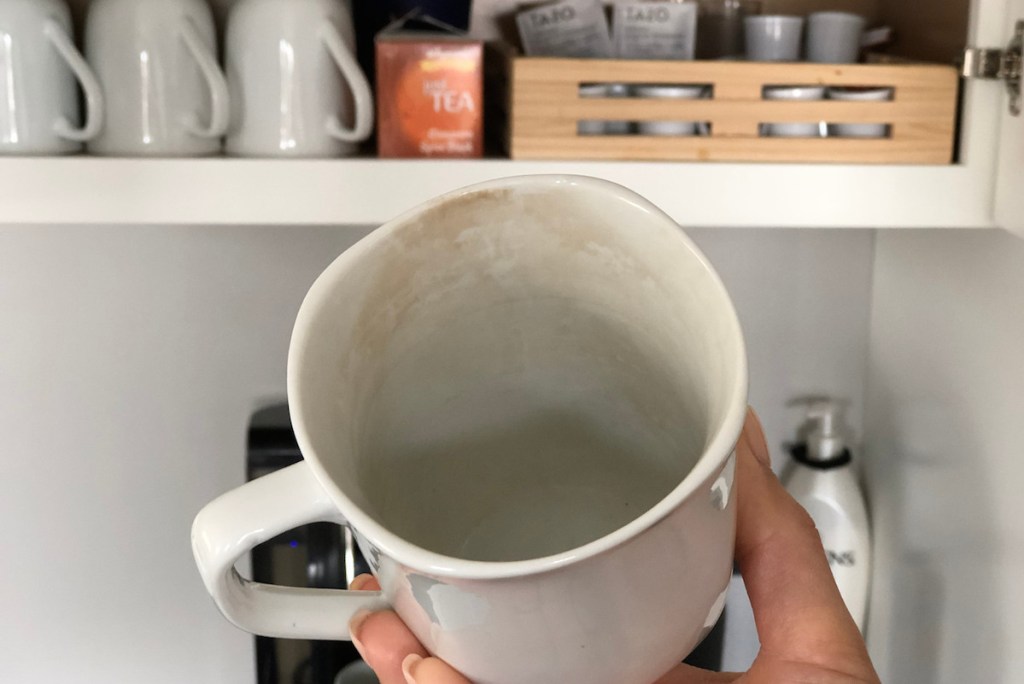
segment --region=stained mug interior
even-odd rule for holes
[[[720,614],[731,571],[735,513],[731,455],[745,416],[747,375],[742,335],[726,291],[709,263],[672,220],[639,196],[613,183],[572,176],[529,176],[484,183],[443,197],[391,222],[341,255],[314,283],[298,314],[288,360],[288,391],[293,424],[306,461],[299,466],[312,472],[317,503],[321,517],[347,521],[382,584],[383,595],[430,651],[446,659],[476,682],[651,681],[688,653]],[[237,534],[261,524],[236,522],[245,510],[258,518],[274,505],[255,496],[235,511]],[[237,607],[229,595],[217,602],[238,624],[253,630],[253,607]],[[319,618],[309,606],[291,613],[314,623]],[[212,594],[229,593],[203,572]],[[214,524],[197,520],[200,537]]]
[[[520,562],[567,553],[617,531],[663,501],[694,469],[734,407],[742,369],[740,339],[727,297],[712,270],[675,224],[615,186],[591,180],[529,177],[452,196],[352,248],[324,273],[310,293],[299,316],[289,362],[289,399],[306,456],[338,495],[349,521],[399,554],[414,547],[438,555],[431,564],[439,570],[451,561]]]

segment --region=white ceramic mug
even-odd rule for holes
[[[103,118],[103,97],[96,78],[73,43],[69,8],[59,0],[0,0],[0,155],[51,155],[72,153],[81,149],[81,143],[98,134]],[[85,123],[79,127],[80,115],[76,79],[81,85],[86,106]]]
[[[233,6],[227,26],[225,63],[233,100],[236,104],[226,143],[226,153],[239,156],[281,157],[334,157],[355,154],[358,144],[372,133],[374,110],[372,91],[355,57],[355,40],[351,16],[343,3],[332,0],[240,0]]]
[[[854,63],[858,61],[862,39],[867,22],[865,18],[859,15],[845,12],[816,12],[809,15],[807,27],[807,58],[809,62],[824,63]]]
[[[483,183],[436,199],[381,227],[339,257],[313,284],[297,316],[287,362],[290,415],[305,461],[248,483],[210,503],[197,517],[191,534],[195,557],[207,588],[228,619],[247,631],[278,637],[345,639],[350,617],[360,608],[391,605],[427,648],[479,684],[649,682],[680,662],[717,621],[731,577],[735,525],[734,450],[745,417],[747,376],[742,332],[726,290],[705,258],[671,218],[629,190],[606,181],[572,176],[526,176]],[[255,584],[239,576],[233,566],[252,546],[312,520],[348,523],[383,592],[311,590]]]
[[[101,134],[88,144],[88,150],[93,154],[133,156],[201,156],[219,153],[229,118],[229,102],[226,81],[217,62],[216,34],[211,10],[203,0],[92,0],[87,17],[85,43],[87,59],[96,71],[107,100],[107,118]]]
[[[744,19],[746,58],[751,61],[771,61],[794,62],[800,59],[802,36],[804,21],[802,17],[778,15],[766,15],[762,16],[751,16]]]

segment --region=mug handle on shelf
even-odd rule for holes
[[[336,26],[328,21],[321,24],[320,37],[335,63],[344,77],[353,95],[355,110],[355,122],[352,128],[345,127],[337,115],[331,115],[326,124],[328,134],[337,139],[348,142],[360,142],[367,139],[373,131],[374,111],[373,97],[366,78],[351,51],[341,36]]]
[[[54,130],[59,137],[78,142],[84,142],[92,139],[98,135],[102,127],[104,115],[104,100],[103,93],[97,78],[69,37],[63,26],[53,19],[45,21],[44,34],[60,56],[72,71],[81,86],[84,96],[86,108],[85,124],[80,128],[75,129],[66,118],[62,117],[56,122]]]
[[[215,56],[205,42],[192,22],[187,19],[181,25],[181,37],[191,55],[199,67],[208,85],[211,101],[211,119],[208,127],[203,127],[198,121],[198,116],[194,113],[190,114],[185,121],[186,129],[194,135],[206,138],[218,138],[225,134],[229,125],[230,110],[229,93],[226,79],[218,64]]]
[[[322,640],[349,640],[348,622],[359,609],[375,610],[388,607],[381,592],[299,588],[257,583],[242,577],[235,568],[236,562],[257,545],[286,531],[313,522],[343,523],[334,504],[312,474],[308,464],[303,461],[249,482],[217,498],[202,509],[193,523],[191,539],[194,556],[205,585],[218,607],[228,620],[245,631],[268,637]]]

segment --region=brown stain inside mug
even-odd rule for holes
[[[346,309],[345,323],[320,334],[338,338],[341,367],[327,382],[345,389],[338,404],[325,408],[325,424],[342,428],[332,450],[354,455],[331,475],[358,490],[357,504],[402,537],[450,555],[502,561],[558,552],[607,533],[643,513],[681,482],[699,457],[705,442],[706,408],[687,387],[702,377],[678,350],[677,340],[693,333],[678,316],[678,302],[699,299],[683,267],[689,249],[672,235],[672,222],[602,188],[542,183],[477,190],[444,199],[411,215],[353,251],[330,306]],[[565,538],[531,539],[523,531],[518,512],[544,510],[547,519],[589,510]],[[415,527],[422,513],[435,507],[444,500],[452,517],[441,522],[458,543]],[[490,493],[473,499],[456,483],[466,477]],[[487,539],[512,539],[520,540],[508,549],[489,549]],[[462,520],[478,520],[478,528],[456,533]],[[565,469],[588,474],[591,479],[564,476]],[[524,495],[535,490],[545,492],[537,501]]]
[[[385,240],[374,247],[374,259],[385,265],[374,273],[354,333],[356,345],[368,350],[378,348],[422,301],[425,295],[452,291],[456,287],[469,287],[490,277],[488,269],[477,267],[486,260],[477,253],[483,248],[482,241],[475,236],[465,241],[459,241],[469,230],[489,230],[489,223],[497,216],[502,221],[509,221],[509,206],[515,204],[523,231],[523,240],[534,239],[525,232],[533,227],[552,223],[552,216],[561,216],[557,231],[548,232],[545,237],[556,240],[562,250],[583,250],[593,239],[585,225],[567,213],[562,213],[564,189],[515,190],[505,188],[480,190],[453,197],[428,208],[393,231]],[[453,251],[461,254],[461,261],[453,261]]]

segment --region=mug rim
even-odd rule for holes
[[[337,257],[317,278],[307,293],[298,312],[289,347],[287,363],[287,392],[293,428],[302,455],[320,485],[327,492],[346,523],[386,555],[406,566],[435,576],[465,579],[495,579],[527,576],[555,570],[606,552],[640,535],[679,508],[733,454],[747,411],[748,370],[744,338],[735,308],[721,279],[704,254],[673,219],[649,201],[618,183],[581,175],[557,174],[535,174],[499,178],[467,186],[441,195],[404,212],[375,230]],[[308,436],[299,386],[298,360],[306,343],[310,320],[317,315],[334,282],[348,268],[348,264],[382,240],[393,230],[441,204],[466,195],[495,190],[532,186],[570,185],[599,189],[628,200],[673,229],[704,268],[725,305],[726,325],[733,330],[737,342],[735,358],[730,361],[738,370],[726,401],[728,407],[713,436],[694,466],[667,495],[652,507],[623,526],[586,544],[553,555],[514,561],[484,561],[463,559],[434,552],[407,541],[373,519],[346,495],[322,465]]]
[[[773,15],[756,15],[744,17],[744,22],[755,25],[764,24],[784,24],[788,25],[801,24],[806,20],[802,16],[779,14]]]
[[[822,10],[824,11],[814,12],[808,15],[808,22],[813,22],[816,20],[836,20],[845,21],[851,23],[857,23],[866,24],[868,19],[864,16],[853,12],[849,12],[834,10]]]

